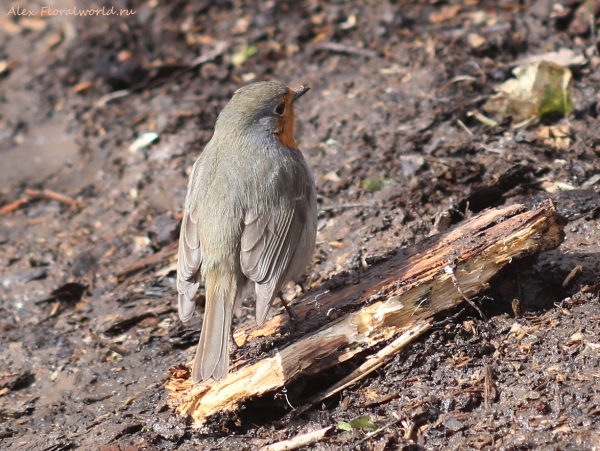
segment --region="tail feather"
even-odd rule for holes
[[[234,307],[237,297],[242,294],[238,282],[230,275],[217,275],[209,272],[206,277],[206,306],[200,339],[192,369],[192,378],[195,383],[200,382],[212,377],[216,380],[220,380],[227,375],[229,367],[229,340]]]

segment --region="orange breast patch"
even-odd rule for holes
[[[290,88],[284,97],[283,102],[286,106],[284,114],[278,120],[278,128],[276,135],[281,145],[287,148],[298,150],[298,146],[294,138],[294,128],[295,118],[292,103],[294,92]]]

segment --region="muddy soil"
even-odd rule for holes
[[[250,450],[326,426],[335,426],[327,438],[307,449],[419,450],[424,449],[600,450],[600,120],[600,61],[595,19],[582,1],[404,1],[343,2],[301,1],[131,1],[95,2],[60,0],[44,3],[26,0],[0,5],[0,209],[0,419],[1,450]],[[551,197],[569,222],[562,247],[532,260],[513,263],[478,300],[487,320],[468,306],[441,316],[437,327],[365,380],[323,403],[297,414],[309,396],[342,378],[349,367],[248,403],[238,414],[214,418],[199,431],[168,409],[164,384],[171,368],[191,362],[201,326],[202,304],[193,320],[184,326],[176,316],[174,255],[189,169],[210,138],[217,114],[240,85],[268,79],[313,87],[297,107],[297,139],[317,182],[320,213],[317,252],[305,277],[285,290],[290,302],[323,283],[335,284],[370,265],[385,265],[387,256],[435,234],[485,208],[514,203],[534,204]],[[491,128],[473,117],[522,58],[563,48],[574,50],[584,60],[572,68],[572,113],[517,130],[508,119]],[[106,7],[91,17],[59,13],[41,18],[43,6],[70,11]],[[290,335],[262,338],[247,348],[258,350],[295,339]],[[366,415],[379,432],[355,425],[349,432],[339,425]],[[237,314],[237,323],[254,321],[250,302]],[[140,136],[153,138],[146,146],[131,146]],[[592,0],[588,5],[598,18],[600,6]]]

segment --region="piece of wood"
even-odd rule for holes
[[[380,367],[385,363],[386,359],[394,355],[425,332],[431,328],[430,321],[420,321],[410,327],[397,338],[374,355],[370,357],[350,374],[335,384],[327,390],[313,397],[310,401],[311,405],[317,403],[339,392],[352,385]]]
[[[165,260],[167,260],[176,255],[178,248],[178,242],[170,243],[158,252],[148,256],[132,264],[127,267],[116,272],[116,276],[119,283],[123,282],[127,278],[138,272],[145,270],[148,268],[159,264]]]
[[[77,205],[77,201],[72,198],[48,189],[39,190],[31,189],[25,189],[25,193],[33,199],[41,199],[52,200],[56,201],[70,205],[75,206]]]
[[[36,199],[42,199],[53,200],[75,206],[77,205],[77,201],[69,197],[48,189],[39,190],[29,189],[25,189],[25,194],[30,197],[24,197],[0,208],[0,215],[6,214],[16,210],[22,205],[26,204],[29,200]]]
[[[299,435],[291,439],[264,446],[258,451],[291,451],[317,442],[323,439],[332,428],[331,426],[315,431]]]
[[[27,198],[21,198],[9,204],[5,205],[0,208],[0,215],[3,215],[16,210],[22,205],[28,202],[30,200]]]
[[[281,388],[298,376],[311,377],[382,343],[392,341],[380,353],[369,359],[352,374],[326,392],[331,392],[354,382],[382,364],[384,359],[392,355],[428,329],[433,315],[457,305],[487,288],[489,280],[501,269],[516,259],[537,254],[558,247],[563,240],[565,219],[558,215],[552,201],[547,201],[534,210],[527,210],[522,204],[487,210],[440,236],[414,247],[413,256],[399,263],[395,260],[382,263],[362,274],[357,282],[336,291],[323,289],[318,295],[310,294],[300,301],[299,318],[304,313],[303,327],[307,330],[319,319],[327,321],[328,315],[311,315],[316,300],[322,312],[338,311],[349,303],[360,308],[335,319],[264,358],[254,362],[238,362],[226,378],[218,382],[211,380],[194,386],[187,371],[175,371],[165,386],[170,392],[170,406],[179,413],[192,415],[194,427],[200,427],[212,414],[234,411],[243,401]],[[280,314],[262,326],[258,333],[247,328],[242,331],[246,340],[279,330],[284,323]]]

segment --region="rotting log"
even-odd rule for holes
[[[174,371],[165,385],[170,392],[170,406],[179,413],[192,415],[194,427],[200,427],[213,414],[234,411],[247,399],[279,389],[298,376],[310,377],[377,345],[389,342],[384,348],[369,358],[351,374],[317,397],[321,399],[348,386],[381,365],[385,360],[430,328],[432,315],[453,307],[486,289],[491,278],[512,261],[556,248],[563,242],[566,220],[559,215],[551,201],[546,201],[531,211],[521,205],[487,210],[445,233],[413,248],[413,255],[396,268],[390,268],[389,261],[375,266],[379,277],[365,277],[356,284],[331,292],[325,289],[315,297],[323,308],[330,309],[347,302],[348,297],[361,308],[336,319],[261,360],[238,363],[226,378],[218,382],[211,380],[194,386],[186,370]],[[262,326],[257,334],[249,330],[242,331],[247,339],[279,330],[283,322],[280,314]],[[313,293],[296,303],[305,307],[313,297]]]

